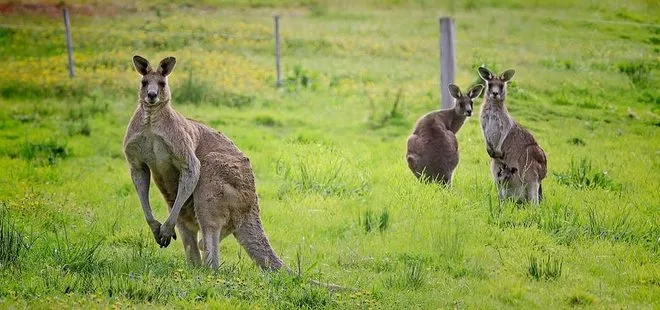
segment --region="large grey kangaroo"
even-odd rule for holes
[[[187,119],[172,108],[168,76],[173,71],[176,61],[174,57],[168,57],[162,60],[154,71],[146,59],[137,55],[132,58],[135,68],[141,76],[138,93],[138,106],[129,124],[124,140],[124,153],[129,164],[131,177],[134,184],[147,222],[158,244],[162,247],[168,247],[172,238],[177,239],[174,229],[176,224],[189,263],[202,264],[197,238],[200,229],[202,237],[199,243],[202,247],[204,264],[216,269],[219,265],[218,245],[223,238],[232,233],[254,261],[265,270],[279,270],[284,264],[273,250],[263,229],[259,214],[259,207],[253,172],[249,160],[226,136],[196,121]],[[170,210],[169,216],[162,225],[153,216],[149,200],[150,176],[165,199]]]
[[[511,198],[520,202],[530,201],[536,205],[542,200],[542,190],[541,181],[545,178],[547,171],[547,160],[544,152],[529,131],[513,120],[508,111],[505,104],[507,82],[513,78],[515,71],[511,69],[505,71],[499,75],[495,75],[485,67],[480,67],[478,71],[481,77],[487,83],[487,88],[480,114],[480,120],[487,148],[487,152],[491,158],[491,173],[500,193],[500,199]],[[505,187],[498,181],[498,173],[504,167],[508,167],[514,171]]]
[[[472,115],[473,107],[473,100],[479,96],[483,89],[483,85],[475,85],[464,94],[455,84],[449,84],[448,88],[451,95],[455,100],[454,107],[427,113],[418,120],[414,130],[407,141],[407,150],[406,159],[409,167],[416,177],[439,183],[447,186],[451,185],[453,172],[459,161],[458,143],[455,135],[465,122],[466,118]]]

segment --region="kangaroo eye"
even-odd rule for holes
[[[165,87],[165,82],[161,81],[159,83],[158,81],[158,85],[162,88]]]
[[[141,83],[142,87],[146,87],[147,85],[147,81],[143,80]]]

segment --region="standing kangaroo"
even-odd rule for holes
[[[412,135],[408,138],[406,159],[409,167],[416,177],[430,180],[445,185],[451,185],[452,175],[459,161],[458,144],[455,135],[465,122],[466,118],[472,115],[473,107],[473,100],[479,96],[483,89],[483,85],[476,85],[469,89],[467,94],[463,94],[455,84],[449,84],[448,88],[451,95],[455,100],[455,104],[453,108],[429,112],[418,120]]]
[[[497,76],[484,67],[479,67],[478,72],[487,85],[487,92],[480,113],[481,126],[483,131],[488,153],[491,158],[491,172],[500,193],[500,199],[512,198],[520,202],[530,201],[535,204],[539,203],[542,197],[541,181],[547,174],[547,161],[544,151],[538,144],[531,133],[512,119],[505,105],[507,82],[511,80],[516,71],[511,69],[504,71],[501,75]],[[513,172],[506,187],[502,187],[498,181],[498,175],[502,167],[509,167]]]
[[[226,136],[198,122],[186,118],[174,110],[170,104],[171,96],[167,77],[173,71],[176,61],[174,57],[168,57],[162,60],[155,71],[146,59],[136,55],[132,58],[135,68],[142,76],[138,94],[138,106],[129,124],[124,140],[124,153],[129,164],[131,177],[134,184],[147,222],[158,244],[162,247],[168,247],[172,238],[177,239],[174,229],[176,224],[189,263],[202,264],[197,240],[198,230],[202,233],[203,262],[213,269],[219,266],[218,244],[223,238],[232,233],[254,261],[264,270],[278,270],[284,265],[272,248],[261,224],[258,201],[253,173],[249,160]],[[170,210],[168,218],[162,225],[153,216],[149,200],[150,175],[164,197]]]

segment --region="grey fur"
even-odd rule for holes
[[[478,97],[483,89],[482,85],[475,85],[464,95],[455,84],[448,84],[449,92],[455,100],[455,104],[453,108],[430,112],[419,119],[413,132],[407,141],[407,150],[406,159],[409,167],[416,177],[451,186],[452,177],[459,160],[458,144],[455,135],[464,123],[467,117],[472,115],[473,99]]]
[[[512,119],[506,108],[505,102],[506,96],[506,83],[512,78],[515,71],[509,69],[497,77],[485,67],[479,67],[479,74],[487,84],[488,88],[480,114],[481,125],[486,143],[488,153],[491,158],[491,172],[498,187],[498,191],[501,199],[512,198],[520,202],[531,202],[537,204],[541,201],[541,181],[545,178],[547,171],[547,160],[544,152],[530,132]],[[503,166],[518,169],[503,187],[498,181],[498,173]]]
[[[487,90],[484,99],[484,103],[481,108],[480,117],[481,126],[486,142],[488,154],[494,158],[502,157],[502,145],[509,131],[515,124],[514,120],[510,116],[505,105],[507,82],[512,78],[515,71],[511,70],[506,71],[508,79],[506,79],[502,76],[496,76],[484,67],[480,67],[478,72],[487,85]]]
[[[498,191],[498,195],[500,199],[505,199],[506,197],[513,196],[513,197],[518,196],[513,191],[520,188],[520,183],[518,179],[514,177],[518,169],[515,167],[509,167],[503,163],[492,168],[498,170],[494,175]]]
[[[283,267],[283,263],[273,250],[263,229],[259,216],[259,207],[253,172],[248,158],[223,134],[196,121],[188,119],[177,112],[170,105],[171,96],[167,78],[174,68],[176,61],[173,56],[163,59],[155,72],[146,59],[136,55],[133,59],[136,69],[142,76],[138,106],[129,124],[124,140],[124,151],[145,217],[158,244],[162,247],[168,247],[172,238],[177,239],[174,229],[176,224],[189,263],[198,264],[202,262],[199,245],[203,245],[203,263],[215,269],[219,264],[218,244],[223,238],[232,233],[254,261],[263,269],[276,270]],[[151,176],[168,204],[170,211],[168,218],[162,225],[153,216],[148,196]],[[198,244],[197,238],[200,229],[202,237]]]

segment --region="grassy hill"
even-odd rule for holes
[[[434,1],[208,0],[140,3],[125,1],[70,1],[76,77],[69,79],[63,27],[57,1],[23,1],[0,4],[0,295],[0,307],[105,307],[124,306],[252,308],[563,308],[582,306],[600,308],[660,308],[660,112],[660,3],[656,1],[452,1],[440,5]],[[139,78],[130,60],[137,53],[154,62],[171,55],[177,57],[177,67],[170,78],[174,107],[188,117],[200,120],[228,135],[251,160],[256,175],[264,225],[274,248],[299,276],[260,272],[232,237],[220,244],[221,269],[217,272],[187,266],[180,241],[160,250],[147,227],[120,148],[125,128],[135,108]],[[439,107],[438,16],[451,15],[456,19],[457,84],[463,89],[478,81],[476,69],[482,63],[495,71],[516,68],[507,103],[514,118],[532,131],[548,156],[548,176],[543,183],[545,201],[538,207],[498,202],[477,115],[469,119],[458,134],[461,156],[451,189],[419,183],[408,169],[404,159],[406,139],[419,116]],[[275,88],[273,22],[272,14],[281,14],[283,88]],[[311,278],[356,288],[352,292],[332,293],[308,283]],[[167,208],[154,186],[150,198],[157,218],[163,221]]]

